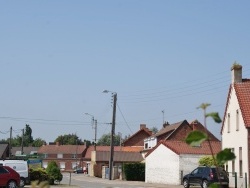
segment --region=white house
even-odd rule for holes
[[[242,66],[238,64],[234,64],[231,69],[232,81],[229,88],[227,100],[224,115],[221,132],[222,138],[222,148],[231,148],[235,154],[237,158],[233,161],[229,161],[226,165],[226,169],[229,173],[231,182],[229,183],[233,182],[235,171],[237,174],[239,186],[244,184],[246,178],[249,185],[250,163],[249,161],[250,157],[250,121],[250,79],[242,79]]]
[[[169,140],[165,141],[162,141],[157,144],[157,146],[148,153],[147,153],[145,161],[146,165],[145,174],[145,181],[148,183],[158,183],[165,184],[180,185],[181,183],[182,176],[186,174],[191,172],[192,170],[198,166],[198,162],[200,158],[207,155],[211,155],[211,151],[208,142],[203,142],[200,146],[196,147],[190,146],[183,141],[178,141]],[[216,154],[221,150],[221,141],[210,141],[213,149],[213,153]]]

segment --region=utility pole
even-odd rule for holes
[[[24,129],[22,129],[22,137],[21,150],[21,154],[22,156],[24,152],[23,151],[24,137]]]
[[[112,180],[112,175],[113,165],[114,149],[114,141],[115,127],[116,111],[117,94],[118,93],[113,93],[113,116],[112,120],[111,135],[110,149],[110,153],[109,168],[109,180]]]
[[[9,147],[9,160],[11,158],[11,154],[12,146],[11,147],[12,143],[12,125],[10,128],[10,134]]]
[[[94,120],[94,128],[95,132],[94,141],[94,151],[96,151],[96,149],[97,141],[96,143],[97,137],[97,120]]]

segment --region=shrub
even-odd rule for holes
[[[49,181],[49,176],[46,172],[45,169],[41,168],[37,168],[39,169],[30,169],[29,173],[30,175],[30,180],[31,182],[36,181],[38,181],[38,183],[46,181]]]
[[[125,174],[126,180],[131,181],[145,181],[145,163],[128,163],[123,165],[123,169]]]
[[[53,185],[54,183],[54,181],[58,181],[59,183],[61,181],[63,176],[62,175],[60,169],[55,161],[50,161],[48,164],[47,169],[46,167],[46,171],[49,176],[49,181],[50,185]]]

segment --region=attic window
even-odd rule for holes
[[[236,131],[239,131],[239,110],[237,108],[236,113]]]
[[[228,113],[227,117],[228,115],[227,123],[228,133],[230,133],[230,113]]]

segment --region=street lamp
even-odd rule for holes
[[[114,141],[115,127],[116,111],[117,94],[116,92],[112,92],[107,90],[104,90],[103,93],[107,93],[111,92],[113,96],[113,113],[112,122],[111,133],[110,150],[109,168],[109,180],[112,180],[112,173],[113,165],[114,149]]]
[[[88,115],[92,117],[92,125],[95,131],[94,136],[94,151],[96,151],[96,144],[97,130],[97,120],[94,119],[94,116],[88,113],[85,113],[85,115]]]

